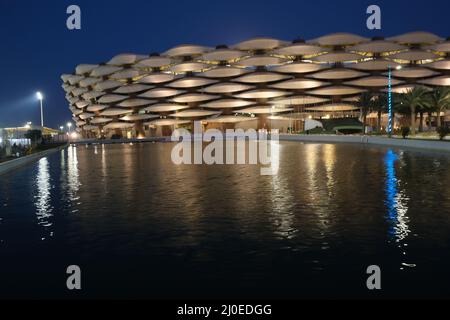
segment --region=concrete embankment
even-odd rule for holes
[[[57,147],[47,150],[30,155],[15,159],[1,163],[0,164],[0,175],[7,173],[13,170],[33,162],[38,160],[41,158],[57,152],[67,147],[67,145]]]
[[[295,141],[313,143],[313,142],[324,143],[352,143],[365,144],[380,145],[394,147],[398,147],[413,148],[432,151],[439,151],[450,152],[450,142],[446,141],[442,141],[411,139],[391,138],[375,136],[349,136],[327,135],[280,135],[280,140],[285,141]]]
[[[365,144],[380,145],[392,147],[396,147],[413,148],[432,151],[439,151],[450,152],[450,142],[448,141],[429,140],[392,138],[377,136],[342,135],[298,135],[280,134],[278,138],[282,141],[296,141],[310,143],[350,143]],[[150,137],[152,138],[136,139],[102,140],[79,140],[71,143],[78,145],[93,144],[112,144],[131,143],[154,142],[171,142],[171,137]],[[201,136],[197,139],[202,140]]]
[[[104,139],[100,140],[96,139],[83,139],[72,141],[69,143],[76,145],[97,144],[113,144],[134,143],[155,142],[169,142],[171,141],[171,137],[147,137],[149,138],[135,139]]]

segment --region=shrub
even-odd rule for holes
[[[401,130],[401,132],[403,139],[407,139],[405,138],[409,135],[410,131],[410,128],[408,127],[402,127]]]
[[[450,128],[446,126],[442,126],[438,128],[437,127],[437,132],[441,141],[442,140],[449,134],[450,134]]]

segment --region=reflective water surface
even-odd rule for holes
[[[104,145],[71,147],[29,166],[0,177],[0,297],[138,297],[142,298],[223,297],[260,297],[283,298],[310,297],[450,297],[450,155],[445,154],[344,144],[305,144],[283,141],[277,149],[280,168],[276,176],[260,176],[260,166],[250,165],[173,165],[170,156],[173,144]],[[83,291],[76,293],[66,291],[66,267],[75,264],[82,268]],[[366,290],[367,266],[376,264],[382,269],[382,289],[379,293]]]

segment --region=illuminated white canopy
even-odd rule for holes
[[[128,65],[133,64],[147,57],[143,55],[129,54],[119,54],[110,60],[107,64],[112,65]]]
[[[105,109],[109,106],[105,105],[102,105],[96,104],[95,105],[91,105],[87,107],[87,111],[93,112],[97,112]]]
[[[334,52],[321,55],[312,58],[313,61],[322,62],[333,63],[349,61],[353,61],[361,59],[365,57],[361,55],[356,53],[352,53],[341,51],[343,52]]]
[[[242,57],[246,55],[246,53],[238,50],[226,49],[218,49],[205,54],[200,57],[200,60],[211,61],[229,61],[237,59]]]
[[[324,36],[308,41],[309,43],[313,43],[317,44],[321,46],[336,46],[351,45],[358,44],[363,42],[367,42],[369,39],[356,35],[348,33],[335,33],[328,35]]]
[[[258,89],[236,95],[237,98],[246,99],[265,99],[278,97],[287,95],[290,93],[286,91],[285,91],[270,89]]]
[[[122,109],[118,108],[108,108],[101,112],[100,113],[101,116],[115,116],[122,115],[126,114],[131,113],[131,110]]]
[[[79,116],[80,119],[85,120],[93,117],[94,116],[96,115],[93,113],[83,112],[85,113],[81,113]]]
[[[158,103],[160,104],[155,104],[145,108],[144,110],[146,111],[158,113],[156,112],[169,112],[176,111],[189,108],[189,106],[185,105],[174,104],[168,103]]]
[[[228,115],[223,115],[221,116],[216,117],[212,118],[208,118],[204,120],[211,123],[237,123],[247,121],[257,120],[256,118],[244,116]]]
[[[243,67],[252,67],[265,66],[278,65],[283,63],[287,61],[288,60],[272,56],[266,55],[257,55],[259,56],[254,56],[243,59],[236,63],[235,65]]]
[[[268,72],[253,72],[255,73],[250,73],[246,75],[244,75],[235,79],[235,81],[239,82],[248,83],[261,83],[272,82],[290,78],[289,76],[277,74],[278,73]]]
[[[123,122],[112,122],[105,125],[104,129],[128,129],[134,127],[134,125],[133,123]]]
[[[283,41],[271,38],[256,38],[248,40],[239,43],[233,46],[233,48],[240,50],[246,51],[263,50],[269,50],[277,48],[286,45],[287,43]]]
[[[123,94],[130,94],[144,91],[149,89],[153,87],[152,86],[141,84],[132,84],[128,85],[120,87],[114,91],[114,93]]]
[[[154,100],[150,100],[138,98],[131,98],[124,101],[117,105],[120,107],[132,108],[137,107],[148,105],[156,102]]]
[[[220,97],[221,96],[198,93],[188,93],[190,94],[186,94],[173,98],[172,101],[178,103],[190,103],[206,101],[216,99]]]
[[[418,50],[410,50],[412,51],[407,51],[398,53],[391,55],[387,56],[391,59],[394,59],[410,61],[417,61],[435,59],[440,57],[436,54],[431,52]]]
[[[163,88],[156,88],[148,91],[139,95],[139,97],[148,98],[160,98],[171,97],[185,92],[180,90],[170,88],[166,88],[162,87]]]
[[[427,85],[442,86],[450,86],[450,75],[444,75],[446,76],[441,76],[423,80],[420,80],[419,83],[422,83]]]
[[[288,80],[271,85],[270,87],[280,89],[302,90],[316,88],[322,86],[330,84],[325,82],[315,80],[303,79],[290,79],[292,80]]]
[[[379,53],[399,51],[407,49],[407,47],[403,45],[390,41],[380,40],[376,40],[378,41],[371,41],[353,46],[348,51],[352,51],[364,53]]]
[[[138,67],[157,68],[170,65],[172,62],[170,58],[161,56],[153,56],[139,61],[136,66]]]
[[[202,109],[189,109],[187,110],[183,110],[172,114],[169,116],[180,118],[200,117],[209,116],[219,114],[221,113],[217,111],[206,110]]]
[[[101,79],[97,78],[87,77],[89,78],[82,78],[84,79],[80,80],[79,85],[82,87],[87,87],[92,86],[101,81]]]
[[[387,87],[388,85],[388,77],[380,76],[371,76],[363,78],[346,82],[345,83],[346,85],[350,85],[366,87]],[[404,82],[396,79],[392,79],[391,82],[392,85],[397,85],[402,83]]]
[[[97,99],[102,96],[105,95],[105,92],[99,91],[90,91],[83,94],[82,95],[83,99],[88,100],[93,99]]]
[[[246,69],[242,68],[233,67],[229,66],[224,66],[226,67],[218,67],[212,68],[201,73],[198,74],[201,75],[205,77],[214,78],[223,78],[239,76],[248,72]]]
[[[101,77],[110,75],[123,69],[122,67],[110,66],[106,65],[102,65],[92,70],[90,76],[95,77]]]
[[[362,89],[345,86],[333,86],[325,88],[321,88],[307,92],[310,94],[324,96],[331,96],[348,95],[361,93],[367,91],[364,89]]]
[[[271,70],[278,72],[285,73],[307,73],[314,72],[327,67],[325,66],[317,63],[295,62],[293,63],[289,63],[271,68]]]
[[[168,85],[169,87],[178,88],[192,88],[202,86],[204,86],[218,82],[214,80],[197,77],[187,77],[180,79],[176,80]]]
[[[84,130],[90,131],[91,130],[97,130],[98,128],[97,126],[91,125],[85,125],[81,128]]]
[[[317,104],[329,101],[329,99],[319,97],[307,96],[291,96],[287,98],[275,99],[269,102],[275,105],[283,105],[287,106],[298,105],[304,105]]]
[[[125,95],[112,94],[108,94],[103,96],[97,101],[101,104],[106,104],[115,103],[127,99],[127,96]]]
[[[93,70],[99,66],[96,64],[81,64],[76,67],[76,74],[80,75],[89,74]]]
[[[250,114],[270,114],[284,112],[292,111],[293,109],[291,108],[287,108],[275,106],[253,106],[255,107],[250,107],[243,109],[238,110],[235,112]]]
[[[123,83],[118,81],[110,80],[105,80],[107,81],[100,82],[95,85],[94,88],[97,91],[103,91],[111,89],[117,88],[123,85]]]
[[[332,68],[334,69],[329,69],[322,71],[317,72],[311,75],[312,78],[326,80],[331,80],[348,79],[360,77],[369,75],[370,74],[359,71],[350,69],[342,68]]]
[[[174,73],[181,73],[194,72],[198,72],[206,69],[210,66],[209,65],[204,63],[198,62],[186,62],[178,64],[177,64],[170,67],[170,71]]]
[[[297,43],[281,48],[280,48],[274,51],[274,54],[279,55],[290,56],[294,56],[315,55],[321,53],[323,53],[327,51],[326,49],[319,46],[303,43]]]
[[[168,82],[173,80],[174,78],[175,80],[175,76],[174,74],[162,73],[152,73],[138,80],[138,82],[143,83],[156,84]]]
[[[159,115],[149,114],[131,114],[120,118],[120,120],[125,121],[137,121],[146,120],[150,119],[159,118]]]
[[[231,93],[252,89],[255,87],[251,86],[242,84],[227,82],[223,82],[225,83],[220,83],[209,86],[203,89],[204,92],[211,93]]]
[[[399,70],[393,70],[392,72],[392,76],[402,78],[423,78],[428,77],[439,74],[439,73],[433,71],[429,69],[418,67],[406,67]]]
[[[162,54],[165,56],[175,57],[190,56],[197,56],[203,54],[207,52],[212,51],[212,49],[207,47],[195,45],[185,44],[187,45],[181,45],[173,48]]]
[[[168,119],[162,119],[154,120],[150,122],[146,122],[145,125],[162,126],[173,126],[187,124],[191,123],[191,121],[189,120],[171,119],[172,118]]]
[[[114,119],[111,118],[103,117],[96,117],[90,120],[91,125],[92,124],[100,124],[110,122]]]
[[[407,44],[429,44],[444,40],[440,37],[434,34],[427,32],[411,32],[409,33],[408,33],[397,36],[392,37],[387,39],[387,40],[400,43]]]
[[[215,101],[209,102],[202,105],[203,106],[208,108],[219,109],[224,109],[233,108],[244,107],[252,104],[255,102],[245,100],[235,99],[221,99]]]

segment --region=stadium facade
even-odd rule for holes
[[[196,45],[181,45],[160,54],[119,54],[106,63],[78,65],[74,73],[62,75],[63,85],[77,129],[86,137],[109,137],[116,135],[127,137],[167,136],[177,127],[192,128],[193,121],[201,120],[204,128],[244,128],[267,129],[276,128],[284,132],[291,130],[302,131],[309,119],[359,117],[360,111],[356,101],[363,92],[383,93],[387,91],[390,83],[393,92],[402,93],[416,86],[450,86],[450,40],[427,32],[413,32],[388,38],[368,38],[346,33],[337,33],[306,41],[299,39],[290,42],[269,38],[255,38],[230,46],[220,45],[214,48]]]

